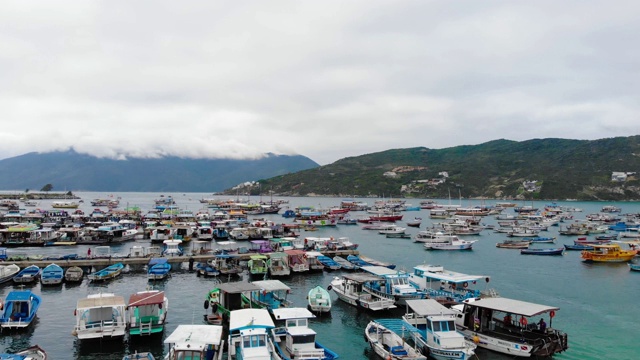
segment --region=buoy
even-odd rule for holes
[[[485,280],[488,284],[490,280],[490,278],[488,277],[486,277]]]
[[[527,319],[524,316],[520,318],[520,324],[524,326],[526,326],[528,323]]]
[[[467,288],[468,286],[468,282],[464,282],[463,285],[464,288]]]
[[[473,336],[473,341],[476,345],[477,344],[480,342],[480,338],[476,335],[477,336]]]
[[[332,285],[329,285],[327,288],[327,290],[332,290]]]
[[[72,336],[77,336],[77,331],[74,329],[71,333]]]
[[[550,314],[549,312],[551,318],[555,317],[555,311],[553,310],[551,312],[550,310]],[[0,310],[2,309],[0,305]]]

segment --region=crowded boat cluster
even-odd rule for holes
[[[301,236],[318,228],[354,225],[390,238],[411,238],[429,250],[471,250],[475,240],[460,240],[488,231],[505,234],[506,239],[496,247],[538,251],[534,255],[551,255],[548,248],[530,248],[532,244],[556,242],[556,238],[542,236],[549,226],[558,226],[561,236],[576,236],[584,261],[603,262],[631,261],[637,253],[637,240],[616,242],[619,236],[634,238],[640,227],[639,214],[621,214],[620,209],[605,206],[600,213],[587,215],[585,221],[574,218],[579,209],[566,209],[551,203],[543,209],[498,202],[495,206],[466,208],[423,200],[417,208],[399,200],[376,202],[373,206],[347,199],[329,210],[306,207],[288,209],[283,201],[250,205],[238,202],[202,199],[203,208],[195,213],[178,207],[172,198],[162,196],[145,212],[138,208],[119,209],[118,201],[92,201],[93,212],[85,214],[72,204],[65,209],[36,210],[7,209],[2,220],[0,257],[6,260],[25,260],[12,258],[6,246],[53,246],[94,245],[87,255],[70,254],[64,259],[67,269],[53,263],[42,269],[33,264],[22,269],[12,264],[0,265],[0,280],[21,283],[38,281],[44,286],[55,286],[65,282],[107,282],[122,275],[127,267],[117,258],[143,259],[149,282],[166,280],[174,269],[188,262],[190,271],[204,277],[222,276],[232,281],[219,283],[205,294],[203,325],[180,325],[163,341],[171,346],[166,359],[180,359],[186,356],[220,360],[224,351],[229,359],[245,359],[258,354],[260,359],[336,359],[338,354],[317,342],[308,320],[332,311],[332,292],[341,301],[365,311],[392,315],[402,310],[403,316],[373,319],[363,331],[371,350],[385,359],[470,359],[478,347],[520,357],[544,357],[568,350],[568,335],[551,325],[560,308],[501,297],[490,285],[490,276],[458,273],[440,265],[420,264],[407,271],[357,253],[358,246],[345,237]],[[73,333],[81,342],[163,334],[169,303],[161,290],[144,290],[131,295],[127,303],[122,296],[110,293],[96,294],[77,300]],[[44,300],[29,290],[11,291],[3,301],[2,328],[28,328]],[[316,286],[309,289],[305,306],[291,303],[286,279],[307,272],[336,271],[328,287]],[[433,225],[412,235],[396,223],[409,211],[427,209]],[[126,255],[111,254],[111,245],[134,239],[150,242],[150,246],[132,246]],[[75,260],[96,260],[104,258],[117,261],[97,271],[89,271],[92,266],[67,266]],[[421,217],[403,221],[407,227],[421,228]],[[125,359],[154,358],[151,353],[125,355]],[[484,225],[482,218],[493,214],[498,226]],[[38,352],[33,359],[46,359],[43,349],[30,348],[23,351]],[[278,221],[266,214],[279,214],[286,220]],[[209,256],[204,260],[193,263],[194,256]],[[586,240],[589,234],[597,234],[596,239]],[[190,252],[182,247],[191,241]]]

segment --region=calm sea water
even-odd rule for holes
[[[506,297],[560,307],[552,326],[569,333],[570,350],[555,357],[561,359],[636,359],[638,349],[637,326],[638,318],[637,301],[640,297],[640,274],[629,271],[627,264],[586,264],[580,261],[579,252],[567,252],[563,257],[523,256],[517,250],[497,249],[494,244],[507,236],[487,230],[473,239],[479,240],[470,252],[447,252],[425,251],[421,245],[409,239],[388,239],[374,232],[362,230],[359,226],[341,226],[305,234],[309,236],[347,236],[360,245],[361,254],[393,263],[407,270],[421,263],[440,264],[451,270],[467,273],[489,275],[491,279],[490,286]],[[33,285],[31,290],[42,295],[43,300],[35,325],[25,332],[3,332],[0,336],[0,351],[15,351],[38,343],[53,359],[121,359],[124,354],[134,351],[152,351],[159,359],[167,351],[161,339],[119,343],[101,343],[79,344],[71,334],[75,321],[73,314],[77,300],[92,293],[112,292],[125,297],[147,288],[146,273],[133,271],[105,285],[89,284],[86,280],[80,285],[49,288]],[[331,317],[314,319],[311,325],[318,333],[318,340],[339,354],[342,359],[376,359],[375,355],[368,351],[363,336],[363,329],[370,320],[379,317],[400,317],[404,310],[380,315],[361,311],[338,300],[335,296]],[[154,287],[165,291],[170,303],[166,336],[179,324],[202,323],[204,296],[222,279],[200,278],[184,270],[173,273],[172,278]],[[325,273],[293,276],[285,281],[293,290],[289,298],[297,306],[306,307],[305,293],[316,285],[328,286],[332,278],[340,273]],[[77,193],[85,202],[81,209],[91,211],[90,200],[111,195],[122,197],[121,204],[149,209],[160,193]],[[586,214],[599,211],[604,204],[620,206],[625,213],[640,213],[640,203],[565,202],[559,204],[583,209],[574,216],[582,219]],[[86,254],[87,245],[65,248],[17,248],[9,251],[60,255],[72,253]],[[325,207],[339,204],[340,198],[288,198],[290,208],[300,205]],[[196,212],[201,206],[198,200],[210,194],[173,194],[179,206]],[[405,212],[405,220],[423,217],[422,229],[431,225],[427,210]],[[544,236],[557,236],[557,246],[574,241],[573,237],[558,236],[558,228],[553,226]],[[132,245],[147,245],[146,241],[136,241],[113,247],[112,252],[126,253]],[[478,349],[478,359],[506,359],[510,357]],[[10,284],[0,287],[0,295],[3,299],[14,287]],[[291,222],[278,215],[270,215],[271,219],[280,222]],[[462,200],[464,206],[474,206],[480,202]],[[485,217],[484,224],[495,224],[493,217]],[[547,202],[537,202],[533,206],[542,207]],[[41,207],[48,208],[47,202],[41,202]],[[418,232],[416,228],[409,228],[408,232]],[[408,200],[416,205],[420,200]],[[361,199],[370,203],[375,199]]]

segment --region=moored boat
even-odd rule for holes
[[[30,347],[12,354],[6,353],[0,353],[0,359],[5,360],[47,360],[47,354],[39,345],[35,345]]]
[[[493,297],[452,306],[452,309],[456,311],[456,328],[464,335],[466,339],[474,342],[479,347],[506,354],[512,357],[549,357],[568,349],[568,338],[567,334],[559,330],[552,328],[552,321],[559,308],[500,297]],[[549,327],[544,320],[543,315],[549,315]],[[540,316],[539,322],[530,318]]]
[[[79,299],[74,314],[76,319],[76,323],[72,334],[80,340],[101,339],[112,339],[123,338],[125,334],[127,325],[125,316],[126,306],[124,298],[111,293],[90,294],[85,298]]]
[[[0,284],[10,281],[15,276],[20,272],[20,267],[14,264],[9,264],[11,265],[0,265]]]
[[[104,281],[116,278],[121,274],[125,266],[121,263],[116,263],[94,273],[87,275],[88,279],[92,282],[97,281]]]
[[[316,286],[309,291],[307,297],[309,310],[316,313],[330,313],[332,304],[330,293],[321,286]]]
[[[333,257],[333,260],[340,265],[341,269],[351,271],[358,269],[359,267],[346,259],[340,256],[337,256]]]
[[[341,277],[335,277],[329,286],[329,290],[333,290],[337,294],[339,299],[351,305],[362,308],[377,311],[387,310],[397,308],[394,304],[395,300],[392,296],[385,296],[364,291],[364,284],[373,281],[382,281],[380,277],[362,273],[356,273],[352,274],[345,274]]]
[[[517,249],[528,249],[530,244],[530,242],[528,241],[508,240],[498,243],[496,243],[496,247],[500,248]]]
[[[41,303],[41,297],[28,290],[17,290],[9,292],[4,301],[2,309],[2,317],[0,317],[0,327],[3,329],[22,329],[28,327],[33,321],[37,315],[37,311]]]
[[[418,348],[412,346],[405,340],[406,336],[410,338],[417,335],[417,329],[402,320],[396,319],[377,319],[379,320],[370,321],[364,332],[366,340],[375,353],[383,359],[404,360],[427,360],[426,356],[422,355]],[[395,328],[394,332],[391,328]]]
[[[131,295],[127,306],[127,310],[130,336],[141,336],[163,333],[168,311],[168,300],[163,291],[153,290],[148,291],[142,291]]]
[[[520,253],[524,255],[563,255],[564,249],[565,248],[547,248],[533,249],[529,248],[531,249],[522,249],[521,248]]]
[[[64,276],[65,282],[73,283],[76,282],[81,282],[83,278],[84,274],[84,272],[81,267],[75,266],[71,266],[73,267],[70,267],[65,271]]]
[[[341,265],[331,258],[327,256],[323,255],[317,257],[317,260],[323,265],[325,270],[339,270],[341,267]]]
[[[626,250],[621,248],[619,244],[606,244],[604,245],[592,245],[593,250],[584,250],[581,254],[581,258],[586,262],[626,262],[635,257],[639,250]]]
[[[275,347],[277,352],[283,360],[299,359],[320,360],[333,360],[339,357],[336,353],[321,345],[316,339],[316,332],[308,326],[308,319],[316,317],[309,310],[302,308],[283,308],[273,310],[274,319],[285,321],[284,327],[275,327],[271,329],[271,333]]]
[[[223,330],[222,326],[214,325],[179,325],[164,341],[165,344],[169,344],[170,349],[164,360],[201,359],[222,359],[223,345],[222,336]]]
[[[586,244],[564,244],[565,250],[581,250],[579,251],[586,250],[592,250],[594,249],[592,245]]]
[[[169,275],[171,268],[171,264],[169,264],[167,258],[151,258],[147,266],[148,268],[147,272],[147,276],[148,280],[161,280],[166,279]]]
[[[272,319],[269,313],[266,309],[241,309],[230,312],[230,320],[228,342],[228,352],[229,360],[256,359],[265,360],[278,359],[272,339],[268,332],[275,327]]]
[[[35,265],[30,265],[21,270],[18,274],[13,277],[13,282],[18,283],[32,283],[38,280],[40,276],[41,272],[41,268]]]
[[[44,268],[41,273],[40,280],[42,285],[57,285],[61,284],[64,276],[64,272],[62,268],[58,265],[53,263]]]
[[[633,271],[640,271],[640,264],[634,263],[629,263],[630,270]]]
[[[125,355],[122,359],[123,360],[155,360],[155,358],[152,353],[148,352],[137,352],[137,351],[132,354]]]

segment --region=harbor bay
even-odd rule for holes
[[[396,264],[398,269],[411,271],[414,266],[422,264],[437,264],[454,271],[488,276],[491,280],[484,286],[494,289],[502,296],[561,308],[553,319],[553,327],[569,334],[569,350],[553,357],[560,359],[634,359],[636,350],[634,303],[640,293],[638,273],[631,272],[626,264],[591,264],[581,261],[579,252],[565,252],[563,256],[523,256],[517,250],[496,248],[496,243],[506,240],[506,235],[487,229],[475,236],[464,236],[468,240],[477,240],[471,251],[429,251],[409,238],[389,238],[374,231],[363,230],[360,225],[320,227],[315,231],[298,230],[300,236],[347,238],[359,245],[358,251],[362,254],[379,260]],[[78,299],[97,293],[113,293],[126,297],[150,287],[165,291],[170,303],[165,337],[180,324],[202,324],[205,311],[203,304],[207,292],[221,282],[230,281],[223,277],[198,277],[188,270],[187,256],[180,270],[174,271],[168,280],[154,283],[148,281],[144,271],[134,269],[109,282],[96,284],[85,281],[77,285],[64,284],[60,287],[43,287],[38,284],[27,287],[43,298],[36,323],[24,332],[4,331],[0,337],[1,351],[15,351],[36,344],[45,349],[52,359],[121,359],[124,354],[135,351],[151,351],[159,358],[168,351],[161,338],[84,344],[71,335],[75,321],[73,313]],[[345,359],[377,359],[363,339],[363,331],[370,320],[378,318],[398,318],[405,312],[403,308],[379,314],[363,311],[341,302],[332,293],[333,305],[331,317],[319,317],[311,321],[311,325],[318,333],[318,340]],[[292,275],[282,281],[292,289],[289,299],[295,306],[306,307],[306,293],[318,284],[326,289],[334,277],[340,276],[341,271]],[[144,211],[151,208],[159,193],[77,193],[84,201],[79,208],[86,212],[93,210],[88,200],[97,198],[120,197],[121,206],[138,206]],[[622,213],[639,213],[639,203],[558,202],[559,205],[580,208],[581,212],[574,212],[572,221],[583,219],[587,214],[599,212],[604,205],[620,206]],[[91,245],[10,248],[7,252],[44,255],[86,254]],[[302,198],[288,198],[288,207],[307,206],[326,208],[339,205],[341,198],[306,197]],[[179,207],[196,212],[204,206],[198,200],[211,195],[198,193],[172,194]],[[420,228],[407,228],[408,233],[414,234],[440,220],[430,219],[428,210],[402,212],[404,219],[396,223],[401,226],[416,217],[423,218]],[[540,235],[556,237],[555,248],[572,242],[577,237],[559,235],[559,227],[554,226]],[[132,246],[150,246],[149,240],[139,239],[112,246],[111,252],[126,254]],[[511,357],[479,349],[475,351],[480,359],[507,359]],[[291,223],[293,219],[285,219],[279,214],[250,216],[249,219],[260,217],[279,223]],[[482,204],[492,205],[492,201],[463,200],[464,207],[471,207]],[[0,288],[1,298],[18,287],[8,282]],[[486,225],[498,225],[494,216],[486,216],[481,221]],[[549,202],[533,202],[535,207],[542,208]],[[48,209],[49,202],[44,200],[37,206]],[[352,217],[363,216],[365,212],[353,212]],[[371,204],[377,199],[358,199]],[[419,199],[411,199],[406,201],[418,205]],[[439,200],[445,205],[449,200]]]

